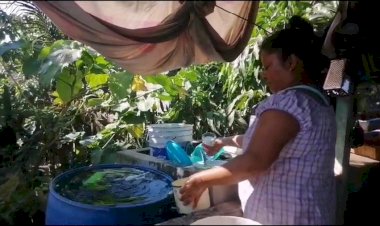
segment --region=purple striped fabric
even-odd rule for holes
[[[285,111],[297,119],[301,127],[297,136],[282,149],[278,158],[265,174],[249,179],[254,189],[247,202],[244,212],[244,216],[264,224],[277,224],[296,225],[315,224],[320,225],[335,224],[335,205],[336,195],[334,173],[336,130],[335,114],[332,107],[324,106],[309,95],[299,90],[284,90],[269,97],[256,108],[256,119],[246,132],[242,150],[247,150],[248,140],[253,132],[261,114],[267,110],[273,109]]]

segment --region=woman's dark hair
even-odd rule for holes
[[[281,55],[283,60],[287,60],[289,56],[293,54],[299,58],[304,63],[304,69],[315,84],[317,86],[321,88],[325,79],[325,75],[322,71],[328,67],[329,62],[328,58],[321,54],[322,40],[315,35],[311,24],[300,16],[294,16],[290,19],[286,28],[278,31],[265,38],[261,45],[260,52],[264,51],[270,53],[277,53]]]

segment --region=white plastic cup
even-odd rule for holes
[[[216,134],[215,134],[211,132],[207,132],[203,134],[202,137],[202,143],[209,146],[214,146],[216,138]]]
[[[209,208],[210,207],[210,203],[209,190],[207,189],[203,192],[198,202],[197,208],[193,209],[192,207],[192,203],[186,206],[183,203],[180,199],[181,197],[180,190],[188,179],[189,178],[184,178],[173,181],[172,184],[175,201],[177,208],[178,212],[181,214],[189,214],[195,211]]]

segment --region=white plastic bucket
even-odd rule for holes
[[[184,130],[182,131],[166,131],[165,130],[163,134],[162,132],[164,131],[157,131],[148,132],[149,136],[151,137],[164,138],[168,138],[180,136],[192,136],[192,130]]]
[[[263,225],[257,222],[246,218],[233,216],[211,216],[213,217],[209,217],[201,219],[196,221],[189,225]]]
[[[193,129],[193,125],[192,124],[176,123],[163,123],[161,124],[152,124],[148,126],[148,131],[157,131],[162,130],[169,131],[186,130],[191,130]]]
[[[189,178],[181,178],[183,179],[179,179],[172,182],[174,196],[176,205],[179,213],[184,214],[189,214],[195,211],[209,208],[210,206],[210,201],[209,190],[207,189],[203,192],[198,202],[197,208],[193,209],[192,207],[192,203],[187,206],[184,205],[180,199],[181,195],[179,191],[180,189],[185,183],[188,179]]]
[[[161,147],[162,145],[166,145],[167,141],[172,140],[176,142],[177,143],[181,143],[185,142],[192,141],[192,135],[186,135],[188,136],[184,136],[168,137],[149,137],[149,143],[155,147]]]
[[[179,123],[167,123],[163,124],[153,124],[148,126],[148,139],[150,150],[150,155],[159,158],[164,159],[168,159],[165,148],[167,141],[172,140],[181,145],[185,150],[187,143],[192,142],[193,130],[193,125],[189,124]]]

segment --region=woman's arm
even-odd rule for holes
[[[277,158],[280,152],[285,145],[296,136],[300,129],[298,121],[291,114],[278,110],[266,110],[260,117],[254,132],[250,138],[248,148],[245,153],[231,160],[222,166],[200,172],[192,175],[181,190],[182,194],[182,199],[186,205],[187,204],[193,201],[195,205],[205,188],[216,185],[223,185],[234,184],[266,171]]]
[[[242,146],[244,135],[236,135],[234,136],[227,137],[221,138],[219,138],[224,145],[225,146],[232,146],[236,147],[241,148]]]

